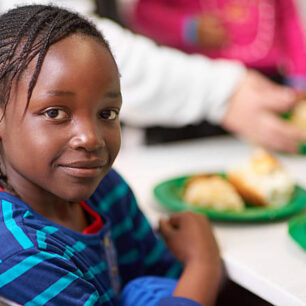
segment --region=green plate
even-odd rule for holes
[[[246,202],[246,208],[241,211],[221,211],[210,208],[199,207],[186,203],[182,198],[184,183],[192,175],[175,178],[162,182],[154,187],[153,194],[163,206],[172,211],[177,211],[190,210],[204,214],[211,219],[223,221],[270,221],[286,217],[295,214],[306,206],[306,191],[299,186],[295,186],[294,194],[290,202],[283,206],[274,208],[250,207]],[[221,172],[219,175],[224,176]]]
[[[295,216],[296,217],[290,219],[288,225],[288,230],[289,234],[295,241],[297,243],[306,251],[306,214],[301,214],[303,215]]]

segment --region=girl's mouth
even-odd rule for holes
[[[57,166],[60,168],[67,174],[70,176],[84,178],[92,178],[100,176],[104,168],[107,164],[107,162],[99,159],[94,159],[96,160],[90,160],[76,161],[60,164]]]

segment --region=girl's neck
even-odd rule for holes
[[[59,207],[53,209],[51,213],[53,213],[47,216],[43,216],[45,217],[52,221],[70,229],[75,230],[73,231],[83,232],[83,230],[89,226],[88,218],[86,217],[86,213],[82,207],[79,203],[67,203]],[[44,215],[42,213],[38,212],[42,215]]]
[[[73,230],[80,232],[82,232],[89,224],[86,213],[80,204],[76,202],[71,202],[60,199],[50,194],[48,196],[37,193],[33,193],[23,192],[23,190],[18,187],[17,196],[20,198],[26,203],[35,211],[42,216],[56,223]],[[4,187],[4,191],[12,194],[16,196],[17,195]]]
[[[31,205],[31,203],[28,203],[32,208],[34,210],[46,218],[56,223],[68,228],[76,231],[81,232],[89,225],[86,215],[86,213],[80,204],[75,202],[73,203],[65,201],[61,201],[57,202],[49,203],[46,205]]]

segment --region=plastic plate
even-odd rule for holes
[[[301,214],[303,215],[296,216],[289,220],[288,226],[288,230],[289,234],[295,241],[297,243],[306,251],[306,214]]]
[[[153,192],[157,200],[166,208],[172,211],[177,211],[190,210],[204,214],[211,219],[223,221],[270,221],[290,216],[296,213],[305,207],[306,207],[306,191],[302,188],[296,185],[295,188],[294,193],[289,203],[280,207],[251,207],[245,202],[246,206],[243,210],[239,211],[224,210],[222,211],[211,208],[206,208],[193,205],[185,202],[182,198],[184,183],[191,175],[187,176],[183,176],[170,179],[162,182],[155,186]],[[225,175],[221,173],[217,174],[225,177]]]

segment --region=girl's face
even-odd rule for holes
[[[121,96],[118,70],[110,53],[101,43],[91,37],[75,34],[60,41],[51,46],[45,58],[28,107],[25,110],[27,98],[28,87],[37,61],[32,61],[13,90],[7,108],[5,115],[0,125],[0,135],[2,142],[3,167],[8,177],[9,183],[22,198],[30,204],[35,203],[51,202],[55,200],[76,201],[87,199],[94,191],[111,166],[119,150],[120,144],[120,125],[118,115],[121,105]]]

